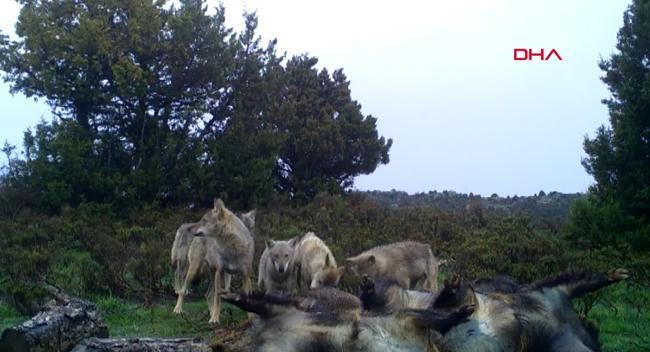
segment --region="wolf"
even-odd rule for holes
[[[172,251],[172,262],[180,262],[184,249],[181,245],[187,243],[187,234],[193,237],[187,255],[189,266],[182,284],[177,290],[179,296],[174,310],[177,314],[182,312],[183,297],[187,294],[190,283],[201,267],[204,260],[207,264],[213,277],[211,286],[208,293],[208,302],[211,323],[219,322],[220,306],[220,295],[222,286],[229,289],[230,283],[230,274],[241,273],[243,277],[243,288],[245,292],[250,292],[252,288],[251,280],[254,245],[253,237],[243,221],[226,208],[222,200],[215,199],[213,208],[206,213],[198,223],[182,226],[178,232]],[[254,213],[249,213],[249,223],[254,223]]]
[[[325,243],[312,232],[309,232],[302,237],[296,251],[296,259],[295,263],[297,272],[296,275],[299,288],[308,287],[312,289],[337,284],[342,272],[344,272],[345,268],[338,268],[334,257],[332,253]]]
[[[308,351],[394,351],[398,352],[425,351],[438,351],[437,339],[432,339],[432,333],[443,334],[462,321],[473,312],[473,307],[462,307],[454,311],[442,313],[429,310],[404,310],[394,314],[381,316],[368,316],[362,315],[342,317],[336,314],[307,312],[297,309],[289,299],[270,296],[233,294],[224,295],[223,299],[244,310],[259,315],[262,320],[257,324],[253,324],[247,335],[234,350],[251,351],[287,352]]]
[[[220,260],[217,249],[217,243],[215,239],[206,237],[195,237],[193,235],[200,223],[184,223],[177,229],[171,252],[171,265],[176,267],[174,285],[175,292],[178,296],[176,305],[173,311],[177,314],[183,314],[182,304],[190,283],[193,281],[202,268],[206,268],[210,274],[211,280],[215,275],[215,271],[221,268]],[[248,212],[239,214],[239,216],[251,233],[254,231],[256,210],[254,209]],[[222,276],[224,290],[229,292],[231,283],[231,275],[225,271]],[[207,293],[209,308],[214,298],[214,294],[212,288]]]
[[[295,272],[294,267],[295,249],[300,240],[300,237],[296,237],[288,241],[275,241],[271,239],[266,239],[266,247],[260,258],[258,269],[258,288],[264,287],[267,294],[273,293],[276,294],[286,294],[290,295],[293,291],[295,284]]]
[[[428,245],[412,241],[403,241],[373,248],[354,257],[346,258],[346,266],[349,272],[359,280],[366,276],[374,281],[381,279],[393,280],[400,286],[406,289],[414,289],[417,282],[424,281],[424,288],[432,293],[438,291],[437,279],[440,262],[436,259]]]
[[[452,309],[473,302],[477,307],[469,320],[454,327],[444,336],[445,344],[455,351],[553,351],[566,352],[573,351],[594,352],[599,350],[596,333],[588,328],[572,309],[571,300],[628,278],[628,272],[624,269],[616,269],[603,273],[591,273],[587,272],[565,273],[527,285],[523,285],[511,293],[496,292],[488,293],[480,293],[467,284],[457,281],[447,282],[433,306],[434,309]]]

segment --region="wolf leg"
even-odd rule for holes
[[[430,249],[429,249],[426,272],[426,278],[424,283],[425,289],[430,291],[430,292],[434,293],[438,291],[438,285],[437,280],[440,264],[440,262],[435,257]]]
[[[230,292],[230,288],[231,284],[232,275],[226,272],[224,272],[223,275],[223,279],[224,285],[223,283],[224,291],[226,292]]]
[[[182,308],[184,296],[182,294],[178,294],[177,301],[176,305],[173,311],[176,314],[181,314],[183,313],[183,309]]]
[[[250,294],[252,291],[252,280],[249,273],[247,273],[244,275],[243,282],[243,290],[245,294]]]
[[[220,317],[220,304],[221,274],[221,270],[217,269],[214,273],[214,278],[213,282],[214,286],[212,292],[208,296],[208,305],[210,313],[209,323],[219,323]]]

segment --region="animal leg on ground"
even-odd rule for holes
[[[221,270],[215,270],[213,283],[214,285],[213,289],[208,296],[208,304],[210,315],[209,323],[219,323],[220,315],[220,302],[221,276]]]
[[[173,311],[176,314],[182,314],[183,312],[182,308],[184,296],[182,294],[178,294],[177,301],[176,305]]]

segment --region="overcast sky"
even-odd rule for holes
[[[403,190],[413,192],[445,189],[489,195],[495,192],[500,195],[533,194],[540,190],[570,192],[585,191],[593,181],[580,164],[583,137],[607,121],[607,109],[599,102],[609,95],[597,65],[601,57],[608,57],[613,52],[623,13],[631,1],[556,0],[548,1],[465,0],[431,1],[254,1],[224,0],[230,26],[241,29],[243,9],[258,11],[259,31],[265,41],[277,37],[279,48],[290,55],[306,53],[320,58],[319,66],[331,70],[342,67],[350,80],[353,98],[362,105],[364,113],[377,117],[379,133],[394,140],[390,154],[391,162],[378,168],[373,174],[359,177],[355,183],[358,189]],[[43,117],[48,118],[50,110],[44,103],[9,94],[9,84],[0,83],[0,141],[20,144],[23,131]],[[564,61],[513,61],[513,48],[557,49]],[[0,30],[12,35],[19,8],[13,0],[1,0]]]

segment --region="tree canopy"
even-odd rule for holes
[[[617,50],[610,58],[599,62],[604,74],[602,79],[611,93],[611,97],[602,101],[609,109],[609,126],[600,126],[593,138],[585,137],[584,148],[587,156],[583,161],[584,167],[594,178],[596,182],[590,189],[589,201],[579,203],[574,211],[573,232],[603,246],[615,244],[637,250],[647,250],[650,246],[650,46],[650,0],[635,0],[624,14],[623,25],[618,34]]]
[[[110,202],[121,206],[140,201],[170,203],[189,201],[206,201],[218,194],[236,206],[247,207],[268,201],[276,191],[291,196],[312,197],[319,191],[339,192],[350,188],[356,175],[373,172],[378,165],[389,161],[388,153],[393,142],[377,135],[376,117],[363,115],[360,105],[352,99],[348,81],[340,68],[330,75],[326,69],[317,70],[315,57],[299,56],[288,59],[276,52],[274,40],[264,44],[256,33],[257,19],[255,14],[245,14],[245,28],[239,33],[225,26],[225,10],[221,5],[210,15],[204,1],[186,0],[168,7],[165,1],[70,0],[34,1],[24,0],[16,27],[17,41],[0,36],[0,68],[14,93],[46,99],[56,118],[52,121],[43,121],[25,134],[23,158],[13,160],[3,183],[23,186],[39,206],[55,211],[65,204],[74,205],[86,202]]]

